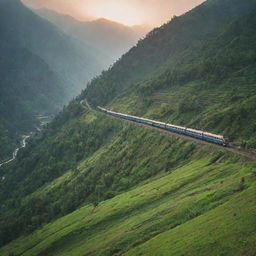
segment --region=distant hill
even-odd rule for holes
[[[117,60],[123,54],[136,44],[138,40],[146,35],[151,29],[150,27],[145,25],[130,27],[122,25],[122,24],[105,19],[102,18],[94,21],[88,22],[83,22],[79,21],[68,15],[61,14],[51,10],[47,9],[35,9],[34,12],[40,16],[48,20],[60,28],[68,34],[73,36],[78,39],[98,49],[106,54],[111,59],[111,63]]]
[[[50,23],[39,17],[26,7],[18,0],[1,0],[1,22],[0,26],[2,33],[2,38],[7,38],[11,44],[19,44],[20,46],[28,49],[35,54],[39,56],[49,65],[52,70],[56,72],[69,83],[69,91],[73,96],[77,94],[77,92],[86,86],[86,84],[94,75],[99,74],[102,69],[106,67],[99,53],[98,56],[89,46],[85,47],[78,41],[68,36]]]

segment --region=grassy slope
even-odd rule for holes
[[[211,156],[212,160],[206,159],[206,155],[211,153],[212,149],[205,147],[201,150],[193,144],[131,125],[121,125],[119,121],[111,119],[100,114],[82,113],[79,100],[71,104],[68,109],[41,134],[34,138],[30,145],[13,165],[11,175],[7,176],[0,194],[6,201],[7,208],[2,207],[1,228],[7,222],[7,231],[2,234],[4,238],[12,232],[16,238],[20,223],[30,232],[41,224],[65,214],[88,202],[102,201],[117,195],[115,198],[102,202],[94,211],[91,205],[61,219],[33,235],[16,241],[4,248],[5,252],[15,250],[13,246],[17,243],[17,251],[21,252],[27,248],[34,248],[36,255],[66,255],[83,255],[87,252],[93,254],[112,255],[127,251],[133,247],[171,228],[183,224],[199,215],[203,216],[213,208],[222,210],[221,205],[231,199],[239,203],[235,195],[246,188],[240,178],[246,176],[246,187],[251,185],[251,173],[255,167],[241,163],[226,154],[226,162],[214,164],[224,153],[218,152]],[[123,95],[115,99],[108,105],[120,111],[136,113],[178,123],[206,128],[218,132],[223,132],[220,121],[214,121],[215,113],[229,126],[236,132],[239,122],[229,123],[230,111],[236,111],[242,117],[245,108],[242,102],[249,101],[249,109],[254,109],[255,74],[250,55],[245,58],[250,64],[244,69],[232,68],[224,72],[225,76],[219,80],[219,71],[226,65],[225,61],[220,65],[220,69],[212,75],[211,69],[203,69],[217,63],[197,65],[198,58],[189,66],[193,53],[186,51],[181,59],[181,68],[173,74],[171,68],[150,81],[138,84],[123,92]],[[104,87],[118,81],[111,72],[106,72],[97,82],[103,89],[93,91],[101,97],[99,90],[104,91]],[[242,124],[240,128],[253,136],[253,121],[250,117],[253,112],[248,111],[246,117],[247,124]],[[225,232],[228,222],[224,219],[218,233]],[[119,194],[136,186],[134,197],[128,197],[130,192]],[[233,83],[237,85],[232,103],[230,99]],[[199,47],[200,56],[211,53]],[[185,105],[193,94],[193,104]],[[213,237],[221,248],[217,233]],[[154,179],[148,182],[148,191],[143,185],[149,179]],[[66,237],[62,237],[66,231],[74,232]],[[247,233],[239,232],[239,236],[246,237]],[[153,190],[154,184],[158,184],[159,189]],[[250,207],[250,203],[242,210],[247,211]],[[246,193],[240,195],[247,201]],[[12,178],[19,177],[19,184]],[[125,72],[120,62],[118,67]],[[238,62],[231,61],[236,68]],[[34,255],[30,251],[23,255]],[[232,47],[232,53],[239,53]],[[44,232],[49,239],[44,240]],[[203,78],[194,77],[194,73]],[[167,176],[166,171],[173,172]],[[240,133],[233,138],[239,138]],[[39,247],[33,247],[37,242]],[[243,134],[242,139],[247,137]]]
[[[173,230],[167,231],[139,247],[130,251],[125,255],[180,255],[230,255],[236,256],[241,255],[246,256],[251,255],[255,255],[255,239],[256,241],[255,231],[256,225],[251,223],[255,223],[255,215],[256,211],[255,202],[255,186],[235,197],[229,202],[218,208],[208,212],[208,213]]]
[[[71,159],[68,152],[61,157],[70,159],[68,164],[63,161],[53,166],[54,169],[49,169],[50,163],[55,161],[55,153],[67,148],[71,148],[74,143],[66,139],[67,134],[74,133],[73,129],[68,132],[64,130],[60,133],[57,139],[48,137],[52,144],[49,154],[49,161],[43,165],[38,165],[32,179],[26,172],[18,168],[16,173],[17,177],[28,177],[19,183],[16,190],[11,192],[17,197],[14,203],[12,199],[6,201],[6,205],[19,205],[20,212],[10,206],[9,210],[3,207],[2,216],[2,224],[10,222],[12,223],[12,230],[16,230],[18,223],[21,223],[27,231],[31,231],[31,225],[36,225],[40,221],[47,222],[52,215],[63,215],[74,210],[77,206],[87,202],[100,201],[114,196],[137,184],[142,180],[146,179],[158,173],[164,172],[190,159],[195,147],[192,143],[188,143],[184,141],[178,140],[168,135],[157,132],[150,129],[138,128],[135,124],[124,123],[105,116],[99,113],[96,115],[85,112],[81,119],[75,121],[77,128],[85,126],[87,134],[90,134],[89,126],[86,127],[86,124],[90,126],[99,138],[100,148],[93,142],[88,141],[78,142],[78,155],[72,155]],[[64,176],[61,176],[56,185],[52,186],[48,183],[57,178],[53,170],[58,168],[66,168],[67,172]],[[46,173],[53,174],[44,186],[40,183],[47,178]],[[106,129],[97,129],[98,133],[93,129],[103,122]],[[113,124],[119,132],[117,136],[113,138]],[[82,151],[82,160],[78,164],[74,164],[76,158],[80,157]],[[29,154],[27,158],[37,161],[37,157]],[[56,141],[64,141],[58,148]],[[24,166],[27,166],[26,170],[30,168],[24,158]],[[110,131],[107,130],[107,123],[112,125]],[[38,190],[34,189],[39,185],[43,186]],[[7,173],[6,178],[8,183],[10,178]],[[104,133],[104,140],[100,139],[102,138],[101,133]],[[141,143],[141,138],[143,138],[144,144]],[[22,191],[17,188],[22,186]],[[16,222],[11,221],[16,217]],[[16,200],[20,196],[20,201]],[[7,185],[11,188],[12,184]]]
[[[8,255],[9,251],[19,255],[27,256],[40,255],[66,255],[70,256],[89,255],[120,255],[127,252],[127,255],[233,255],[253,256],[255,252],[254,218],[256,211],[255,204],[255,164],[246,164],[230,154],[218,158],[216,152],[207,157],[203,157],[204,153],[201,149],[189,164],[176,169],[169,173],[154,179],[114,198],[100,203],[95,209],[92,205],[87,205],[68,215],[50,224],[26,237],[22,237],[0,250],[1,255]]]

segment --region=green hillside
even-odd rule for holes
[[[14,255],[69,255],[182,255],[234,255],[253,256],[255,252],[255,215],[256,211],[255,204],[255,164],[244,164],[232,156],[228,155],[217,157],[216,152],[205,157],[205,149],[199,151],[191,162],[179,168],[175,168],[168,174],[161,174],[129,191],[109,200],[104,201],[97,206],[87,205],[27,236],[21,238],[1,249],[1,255],[6,255],[10,252],[14,252]],[[72,173],[68,173],[63,177],[50,184],[48,189],[53,189],[61,182],[70,180]],[[40,191],[37,193],[46,193],[46,191]]]
[[[206,43],[183,52],[178,61],[169,65],[164,72],[155,78],[139,84],[133,85],[129,90],[132,96],[123,94],[110,103],[119,111],[134,113],[174,123],[218,133],[225,135],[232,141],[238,141],[251,150],[256,148],[256,124],[254,118],[256,112],[255,59],[256,55],[254,43],[256,39],[255,28],[256,24],[255,11],[247,16],[231,23],[215,38]]]
[[[114,96],[127,92],[123,91],[133,85],[136,87],[138,82],[149,80],[154,78],[165,71],[167,67],[171,65],[176,66],[180,63],[180,59],[185,52],[201,46],[199,45],[207,45],[209,40],[213,40],[217,37],[234,21],[251,12],[256,8],[256,4],[254,0],[248,0],[244,1],[236,0],[226,0],[222,1],[216,0],[209,0],[186,14],[179,17],[174,17],[172,21],[150,32],[144,40],[139,41],[136,47],[134,47],[107,72],[103,73],[101,77],[92,81],[85,93],[89,101],[94,104],[102,105],[113,100]]]
[[[16,255],[179,255],[255,255],[255,245],[255,163],[212,146],[204,146],[154,130],[128,123],[82,107],[80,101],[85,98],[94,106],[100,105],[120,112],[129,113],[209,131],[225,135],[233,142],[252,151],[256,150],[255,95],[255,38],[256,32],[255,1],[210,0],[185,15],[175,18],[169,23],[151,33],[112,67],[90,83],[88,88],[67,107],[41,132],[34,136],[28,146],[10,166],[3,169],[2,174],[5,178],[0,187],[1,212],[0,217],[0,240],[3,246],[0,251],[4,256],[12,252]]]

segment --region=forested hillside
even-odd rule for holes
[[[0,219],[0,239],[3,246],[0,251],[4,255],[11,253],[23,255],[168,255],[225,255],[253,256],[255,252],[255,168],[255,163],[213,146],[204,146],[106,116],[102,113],[83,108],[79,102],[85,98],[94,106],[99,105],[125,113],[129,113],[222,134],[242,147],[252,151],[256,149],[255,120],[256,84],[255,77],[256,2],[251,0],[210,0],[182,16],[173,18],[169,23],[153,31],[126,54],[110,69],[91,82],[86,90],[66,107],[44,130],[33,137],[28,146],[10,166],[2,169],[2,174],[5,178],[0,187],[1,212]]]
[[[214,38],[225,29],[226,26],[246,13],[251,12],[255,5],[255,1],[251,0],[244,1],[236,0],[230,1],[226,0],[221,2],[217,0],[211,0],[201,5],[185,15],[178,17],[174,17],[171,22],[150,32],[147,36],[145,40],[140,41],[137,46],[133,48],[118,62],[114,66],[110,71],[103,74],[100,79],[96,79],[90,84],[86,94],[89,100],[94,104],[104,104],[110,100],[111,102],[114,96],[122,93],[124,89],[128,88],[132,85],[137,82],[146,80],[156,76],[165,70],[171,64],[175,65],[179,64],[179,59],[186,49],[194,46],[198,47],[202,43]]]
[[[1,105],[0,110],[0,161],[10,157],[15,147],[19,142],[21,134],[28,134],[30,131],[35,130],[36,126],[40,126],[39,121],[36,117],[36,115],[41,114],[48,115],[57,112],[69,98],[67,91],[62,87],[66,84],[60,77],[55,74],[43,60],[26,49],[10,45],[3,40],[1,40],[0,45],[1,58],[0,59],[0,74],[1,78],[0,87],[0,101]]]

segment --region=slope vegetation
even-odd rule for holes
[[[250,163],[223,150],[218,151],[214,148],[199,145],[148,129],[114,119],[100,113],[82,109],[80,101],[85,98],[95,106],[100,105],[125,113],[130,113],[227,135],[234,142],[255,151],[255,95],[255,11],[256,1],[209,0],[185,15],[175,18],[169,23],[151,33],[112,67],[90,83],[89,87],[76,99],[42,132],[33,137],[28,147],[10,167],[2,170],[6,178],[1,184],[0,198],[4,203],[1,207],[1,240],[5,244],[23,235],[2,249],[3,253],[13,252],[23,255],[137,255],[164,255],[169,250],[175,255],[233,255],[253,255],[255,239],[253,233],[255,208],[253,204],[255,189],[255,163]]]
[[[249,164],[245,165],[230,155],[219,157],[216,152],[206,157],[205,150],[200,150],[190,163],[179,168],[172,169],[171,173],[158,176],[154,179],[114,198],[100,203],[97,207],[87,205],[31,234],[21,238],[0,250],[4,256],[11,252],[21,256],[50,255],[73,256],[82,255],[183,255],[234,255],[253,256],[255,251],[254,218],[256,212],[255,203],[255,165]],[[58,182],[50,185],[56,186]]]

